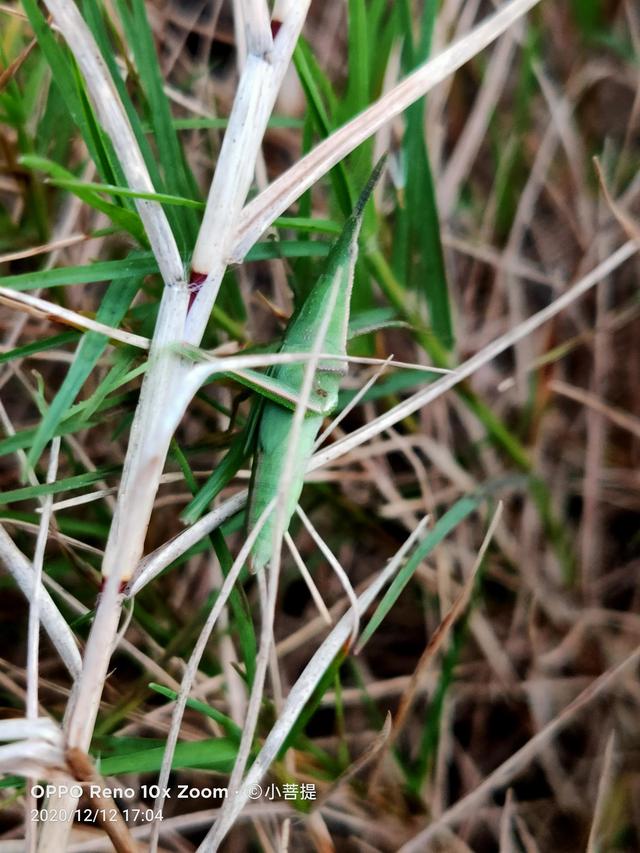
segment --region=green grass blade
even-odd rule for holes
[[[134,380],[146,370],[148,362],[144,362],[131,369],[131,365],[137,360],[138,354],[130,348],[119,348],[114,353],[114,363],[106,376],[90,397],[81,403],[81,417],[86,420],[92,420],[109,395],[113,394],[116,390]]]
[[[236,742],[239,742],[242,732],[241,728],[232,720],[226,715],[209,705],[203,702],[189,698],[186,703],[188,707],[201,713],[218,723],[222,726],[230,739]],[[162,685],[154,683],[149,683],[149,688],[162,695],[174,701],[178,699],[178,693]]]
[[[52,178],[47,182],[52,185],[71,190],[79,195],[80,191],[87,193],[108,193],[115,197],[150,200],[161,204],[188,207],[202,210],[205,206],[203,202],[164,193],[134,191],[127,188],[109,184],[86,182],[71,177],[69,178]]]
[[[33,444],[28,455],[28,464],[34,467],[44,449],[56,432],[59,423],[64,417],[108,344],[108,337],[95,332],[88,332],[83,337],[77,350],[75,358],[59,390],[47,410],[35,435]],[[96,319],[111,326],[119,326],[141,284],[141,279],[137,276],[122,281],[112,282],[106,292],[97,313]]]
[[[79,198],[93,208],[107,215],[116,226],[128,232],[143,246],[147,245],[147,240],[143,225],[136,211],[106,201],[95,191],[91,185],[77,180],[73,174],[57,164],[45,158],[33,155],[25,155],[20,158],[20,163],[30,169],[42,171],[53,176],[52,183],[68,188]]]
[[[332,220],[301,216],[297,217],[283,217],[277,218],[273,224],[280,228],[290,228],[302,232],[311,232],[324,233],[337,236],[341,231],[341,225]]]
[[[0,278],[0,286],[21,291],[106,281],[113,281],[125,279],[135,275],[142,276],[159,273],[157,263],[151,253],[141,252],[133,252],[125,259],[113,261],[102,261],[76,267],[68,267],[11,275]],[[276,242],[271,241],[256,244],[247,255],[246,261],[257,261],[286,258],[325,258],[331,249],[328,243],[320,241],[296,240]]]
[[[5,363],[18,358],[25,358],[38,353],[63,346],[68,343],[77,341],[81,333],[80,332],[72,331],[53,336],[48,338],[44,338],[0,354],[0,364]]]
[[[334,122],[329,111],[337,102],[330,83],[317,64],[307,44],[301,39],[295,49],[293,56],[296,69],[307,100],[308,107],[313,118],[314,123],[322,138],[326,138],[334,128]],[[343,162],[340,162],[328,173],[337,199],[343,214],[347,217],[355,205],[357,196],[351,185]],[[329,110],[325,104],[325,98],[330,102]]]
[[[64,267],[11,275],[0,278],[0,286],[23,292],[31,290],[107,281],[115,282],[135,276],[144,276],[158,272],[157,263],[151,254],[135,252],[120,260],[98,262],[76,267]]]
[[[149,25],[143,0],[117,0],[117,6],[129,47],[133,51],[139,76],[149,107],[149,117],[155,132],[155,140],[164,177],[164,186],[170,194],[192,199],[198,195],[197,185],[186,160],[174,126],[167,96],[164,91],[164,82],[159,67],[152,33]],[[191,211],[183,210],[180,217],[182,234],[179,243],[183,249],[190,249],[197,234],[199,217]]]
[[[346,96],[343,101],[341,119],[344,120],[363,110],[369,104],[370,96],[369,63],[369,47],[374,45],[368,41],[368,31],[367,10],[364,0],[348,0],[348,82]]]
[[[369,72],[371,100],[377,97],[381,94],[385,74],[387,69],[391,48],[398,38],[398,17],[393,6],[389,8],[388,0],[371,0],[367,5],[368,38],[368,45],[375,45],[375,49],[369,51],[370,67]]]
[[[403,568],[399,571],[361,635],[359,645],[363,647],[380,625],[411,578],[421,561],[469,515],[476,510],[484,498],[483,494],[465,496],[460,499],[440,518],[418,546]]]
[[[453,329],[449,296],[434,186],[424,131],[424,112],[425,98],[412,105],[406,112],[406,126],[403,140],[404,208],[399,211],[400,228],[406,254],[400,267],[396,258],[396,268],[410,287],[425,297],[434,334],[448,351],[453,345]],[[413,19],[408,0],[401,0],[397,8],[405,30],[405,43],[403,55],[403,71],[407,74],[428,58],[437,5],[436,0],[426,0],[421,20],[418,46],[414,48],[411,34]]]
[[[230,771],[237,753],[237,745],[234,741],[224,738],[215,738],[199,741],[178,743],[175,749],[172,765],[173,769],[186,768],[197,768],[226,773]],[[160,770],[165,751],[164,744],[157,746],[158,740],[152,740],[153,746],[125,754],[109,756],[96,761],[98,772],[105,776],[119,775],[126,773],[154,773]]]
[[[60,479],[55,482],[23,487],[7,491],[0,494],[0,501],[1,505],[44,497],[90,486],[110,475],[116,473],[119,469],[115,467],[97,469],[83,474]]]

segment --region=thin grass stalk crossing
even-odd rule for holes
[[[334,132],[300,160],[246,206],[241,214],[229,262],[240,262],[271,223],[333,167],[386,124],[406,110],[409,106],[447,78],[496,39],[537,4],[540,0],[510,0],[469,33],[421,66],[359,115]]]
[[[198,849],[198,853],[209,853],[217,849],[249,799],[252,787],[259,783],[271,765],[321,677],[349,638],[355,618],[363,615],[381,591],[393,578],[412,549],[423,535],[428,519],[424,518],[419,524],[358,600],[358,607],[356,615],[348,610],[314,654],[289,693],[277,721],[267,737],[259,753],[244,779],[237,795],[224,802],[230,805],[223,811]]]
[[[559,314],[593,287],[606,276],[626,262],[638,252],[637,244],[630,241],[624,244],[605,261],[600,264],[549,305],[509,332],[492,342],[448,375],[395,407],[366,426],[352,440],[353,433],[339,439],[328,448],[317,450],[310,460],[308,471],[317,470],[342,457],[439,397],[511,346],[521,338]],[[198,541],[241,509],[247,501],[248,491],[239,492],[167,543],[142,561],[137,571],[130,590],[137,592]]]
[[[168,788],[169,777],[184,711],[195,676],[207,643],[243,567],[264,525],[274,508],[275,499],[265,509],[254,527],[249,533],[237,557],[227,575],[191,655],[181,683],[179,694],[173,711],[170,730],[165,747],[163,761],[158,783],[159,793],[154,804],[154,812],[162,811],[165,801],[165,792]],[[151,831],[150,844],[150,853],[155,853],[159,838],[160,822],[156,821]]]
[[[44,556],[49,533],[49,527],[52,514],[53,495],[48,495],[43,502],[32,568],[32,591],[29,603],[29,611],[27,653],[27,686],[26,719],[32,722],[38,719],[39,640],[40,636],[40,609]],[[37,844],[37,825],[28,818],[37,801],[30,791],[38,779],[27,779],[27,792],[25,816],[25,839],[28,853],[35,853]],[[56,480],[60,446],[60,438],[55,438],[52,443],[46,481],[51,484]]]

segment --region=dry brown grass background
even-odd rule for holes
[[[424,650],[470,574],[492,516],[485,506],[461,522],[422,564],[364,652],[343,666],[340,689],[330,685],[306,730],[308,741],[336,759],[332,777],[311,749],[292,751],[279,768],[298,782],[315,782],[319,800],[308,817],[280,801],[247,807],[224,850],[450,851],[632,851],[640,849],[640,693],[638,687],[640,530],[640,343],[639,262],[635,254],[557,316],[472,374],[468,386],[517,435],[531,457],[533,473],[549,490],[548,510],[574,569],[569,577],[532,498],[533,490],[507,457],[490,444],[463,397],[450,391],[397,425],[314,473],[307,511],[358,589],[390,558],[425,513],[437,518],[460,497],[489,482],[505,504],[470,609],[434,656]],[[589,31],[571,3],[542,0],[527,25],[520,24],[428,95],[427,132],[457,336],[456,361],[461,363],[558,297],[639,232],[640,14],[634,2],[595,3],[597,22]],[[166,738],[171,707],[145,688],[152,679],[176,687],[202,622],[201,608],[221,576],[209,548],[153,583],[126,631],[128,646],[115,653],[102,697],[103,735]],[[228,115],[236,88],[233,20],[228,3],[203,13],[204,2],[147,4],[174,116]],[[122,255],[122,237],[84,238],[107,219],[61,190],[46,189],[54,239],[29,261],[31,179],[16,162],[21,142],[9,124],[0,128],[0,197],[15,234],[26,233],[13,251],[3,244],[0,266],[3,276],[29,270],[29,264],[72,266]],[[55,512],[44,565],[85,608],[93,609],[103,527],[114,507],[114,474],[91,488],[107,488],[98,514],[81,504]],[[289,557],[281,578],[274,638],[285,696],[327,630]],[[50,401],[68,370],[72,347],[61,347],[0,365],[4,434],[36,425],[38,381]],[[291,308],[287,263],[276,260],[244,265],[236,272],[248,312],[243,332],[248,343],[272,340]],[[100,423],[63,441],[58,476],[123,465],[128,423],[136,401],[137,378],[120,405]],[[25,706],[28,604],[4,574],[1,608],[0,703],[10,719]],[[217,630],[192,693],[235,717],[244,704],[232,636]],[[346,76],[346,3],[314,1],[304,32],[320,65],[340,92]],[[176,433],[200,482],[212,467],[212,448],[223,444],[227,421],[197,398]],[[167,463],[144,547],[149,553],[183,528],[177,516],[191,497],[174,459]],[[212,820],[210,801],[166,804],[161,850],[194,851]],[[40,713],[63,718],[70,679],[43,634],[39,666]],[[300,159],[300,129],[268,130],[256,174],[261,188]],[[383,223],[378,242],[389,255],[394,242],[393,171],[404,124],[399,118],[380,131],[376,145],[393,153],[377,202]],[[2,351],[63,331],[46,316],[23,312],[1,307]],[[440,46],[469,30],[491,10],[491,3],[444,1],[434,37]],[[330,611],[343,612],[345,592],[303,528],[295,540]],[[199,186],[206,192],[219,139],[216,131],[188,130],[180,135]],[[24,798],[10,787],[1,790],[0,851],[21,849]],[[376,334],[375,355],[422,363],[426,353],[403,326]],[[5,505],[1,522],[23,553],[33,556],[37,523],[10,510],[34,513],[38,502]],[[438,734],[420,790],[411,790],[397,762],[414,762],[428,731]],[[369,422],[406,393],[367,402],[340,424],[345,433]],[[96,312],[102,285],[66,288],[64,306],[78,312]],[[304,116],[305,98],[292,72],[275,107],[277,115]],[[101,828],[74,828],[70,851],[109,849]],[[216,727],[189,709],[179,734],[184,741],[211,737]],[[1,457],[2,490],[21,487],[20,453]],[[225,777],[182,769],[173,779],[197,785],[224,784]],[[83,400],[99,387],[107,369],[106,356],[83,387]],[[314,192],[314,213],[332,216],[325,185]],[[359,388],[370,375],[368,367],[351,367],[346,388]],[[238,389],[223,383],[217,401],[231,405]],[[130,773],[122,778],[137,786],[156,777]],[[600,186],[593,155],[599,158],[610,199]],[[274,709],[268,707],[258,733],[264,738]],[[395,722],[392,742],[383,724],[388,711]],[[257,587],[249,582],[245,592],[256,608]],[[226,498],[247,483],[237,479],[223,493]],[[227,537],[235,554],[243,533]],[[2,25],[20,21],[3,8]],[[502,182],[495,163],[512,166]],[[57,514],[72,521],[62,533]]]

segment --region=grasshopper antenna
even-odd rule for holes
[[[357,219],[360,216],[376,185],[379,179],[387,159],[386,152],[378,161],[374,168],[368,181],[361,193],[353,211],[352,216]]]

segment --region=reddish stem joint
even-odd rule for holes
[[[189,295],[189,300],[187,309],[187,313],[189,312],[203,284],[207,277],[207,273],[201,273],[194,270],[191,270],[188,287]]]
[[[123,594],[128,586],[129,582],[128,580],[124,580],[119,582],[118,594]],[[100,587],[99,594],[102,594],[106,585],[107,579],[108,578],[102,577],[100,583]]]

